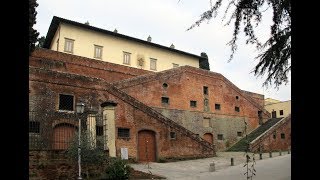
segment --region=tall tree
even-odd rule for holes
[[[264,76],[267,72],[267,77],[262,85],[266,87],[273,84],[274,84],[277,89],[283,83],[288,84],[288,75],[291,70],[291,0],[217,0],[214,4],[210,1],[210,9],[201,14],[200,19],[190,26],[187,30],[189,30],[201,24],[205,20],[209,20],[213,17],[216,17],[219,9],[224,2],[227,5],[224,13],[223,19],[225,19],[230,9],[234,9],[226,25],[230,25],[231,20],[234,20],[234,27],[233,36],[230,42],[227,44],[231,46],[231,54],[228,62],[232,61],[234,53],[237,49],[237,41],[240,30],[240,25],[242,22],[244,26],[243,31],[247,37],[246,44],[254,44],[259,51],[260,52],[256,58],[260,60],[253,70],[255,76]],[[273,12],[273,24],[270,25],[271,34],[270,38],[264,43],[259,42],[259,41],[255,34],[255,28],[261,22],[263,9],[262,8],[266,5],[272,8]]]
[[[35,42],[36,44],[39,34],[40,33],[36,31],[38,30],[33,29],[33,25],[36,24],[36,17],[37,13],[35,9],[38,5],[37,0],[29,0],[29,56],[32,53],[35,47]]]

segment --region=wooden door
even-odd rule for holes
[[[74,137],[76,128],[73,125],[64,123],[62,124],[58,124],[60,125],[55,126],[53,133],[53,149],[58,150],[63,150],[67,149],[73,138]]]
[[[147,130],[143,130],[138,132],[138,145],[139,161],[144,162],[155,162],[156,160],[156,143],[155,134],[153,131]]]
[[[203,139],[212,144],[213,144],[213,135],[210,133],[205,133],[203,137]]]

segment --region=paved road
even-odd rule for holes
[[[225,153],[218,157],[202,159],[186,161],[175,162],[169,163],[149,163],[149,169],[147,164],[132,164],[131,166],[136,169],[141,171],[148,172],[162,176],[166,177],[169,180],[177,180],[181,179],[191,180],[195,179],[202,180],[210,180],[214,179],[225,180],[246,180],[246,176],[243,175],[245,169],[243,166],[244,158],[243,153],[239,153],[235,154]],[[291,180],[291,154],[286,154],[281,156],[277,156],[273,155],[273,158],[270,158],[265,155],[266,159],[258,160],[257,159],[255,167],[257,176],[254,176],[253,180]],[[209,172],[209,165],[213,160],[216,165],[216,172]],[[235,166],[230,166],[230,156],[235,158]]]

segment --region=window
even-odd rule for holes
[[[167,97],[162,97],[161,100],[162,104],[169,104],[169,98]]]
[[[223,140],[223,134],[218,134],[217,137],[218,135],[218,140]]]
[[[274,131],[273,134],[273,139],[276,139],[276,131]]]
[[[125,52],[123,52],[123,64],[127,64],[130,65],[130,57],[131,53]]]
[[[103,47],[102,46],[94,45],[94,58],[102,59],[102,49]]]
[[[163,83],[162,87],[163,85],[163,88],[167,88],[168,86],[168,84],[167,83]]]
[[[240,137],[242,137],[242,132],[237,132],[237,136]]]
[[[272,113],[272,118],[276,118],[277,117],[276,113],[277,112],[273,110]]]
[[[40,122],[34,121],[29,121],[29,133],[40,133]]]
[[[237,95],[236,97],[237,101],[239,98]]]
[[[96,136],[103,136],[103,126],[96,126]]]
[[[220,110],[221,108],[220,104],[215,104],[215,108],[216,110]]]
[[[208,87],[204,86],[203,87],[203,93],[204,95],[208,95]]]
[[[156,62],[157,64],[157,59],[150,58],[150,70],[157,70],[157,67],[156,64],[157,66]]]
[[[118,128],[118,138],[130,138],[130,129],[126,128]]]
[[[175,68],[179,67],[179,64],[171,63],[173,64],[173,68]]]
[[[210,127],[210,118],[204,118],[203,121],[203,127]]]
[[[176,132],[170,132],[170,139],[176,139]]]
[[[285,134],[283,133],[281,133],[281,139],[285,139]]]
[[[197,101],[190,101],[190,107],[196,107],[197,105]]]
[[[280,110],[280,115],[283,115],[283,110]]]
[[[65,42],[64,51],[66,52],[73,53],[74,41],[74,40],[66,38],[65,37]]]
[[[258,112],[259,124],[261,125],[263,122],[262,111],[259,110]]]
[[[59,94],[59,110],[63,110],[72,111],[74,110],[74,96],[70,95]]]
[[[240,112],[240,108],[236,106],[235,109],[236,112]]]

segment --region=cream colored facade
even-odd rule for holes
[[[270,98],[266,98],[265,101],[265,105],[276,103],[282,102],[281,101],[274,99]]]
[[[199,58],[180,53],[149,45],[148,43],[142,43],[132,40],[118,37],[89,29],[79,27],[74,25],[61,22],[58,27],[53,38],[49,49],[95,59],[118,64],[153,71],[160,71],[173,68],[174,67],[187,65],[199,68]],[[66,40],[73,41],[73,52],[65,52],[65,44]],[[95,58],[95,46],[102,47],[102,58]],[[124,64],[124,54],[129,54],[130,58],[130,64]],[[152,70],[150,61],[156,62],[156,70]],[[144,61],[138,61],[142,59]]]
[[[281,117],[285,117],[291,114],[291,100],[285,101],[280,101],[276,100],[272,102],[275,102],[273,103],[269,101],[267,103],[267,98],[265,101],[265,109],[272,114],[272,113],[274,110],[277,118]],[[280,111],[282,111],[282,115],[281,113]]]

